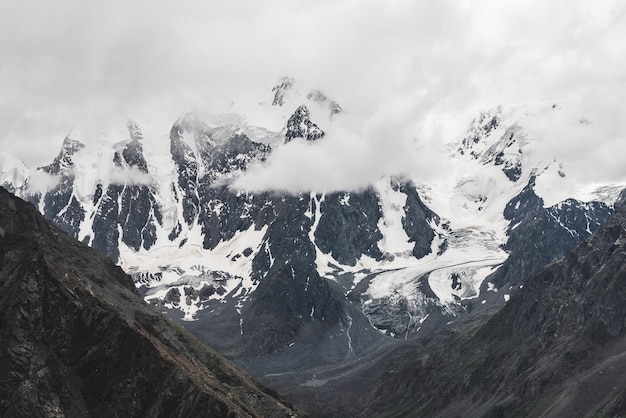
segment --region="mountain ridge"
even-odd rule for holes
[[[299,192],[253,191],[233,187],[233,180],[253,168],[271,165],[274,153],[298,144],[313,149],[335,140],[332,124],[341,123],[341,112],[330,112],[336,103],[317,90],[298,89],[293,80],[279,85],[266,98],[254,100],[249,114],[203,115],[185,112],[173,124],[168,136],[154,137],[141,131],[139,125],[126,121],[111,132],[104,148],[90,148],[89,140],[71,155],[70,164],[58,172],[61,182],[45,193],[32,193],[23,188],[17,192],[77,238],[117,261],[133,278],[141,295],[158,311],[163,312],[262,380],[283,387],[271,377],[289,372],[304,385],[311,381],[309,370],[369,356],[371,352],[446,328],[473,313],[490,312],[506,303],[544,264],[553,262],[592,233],[610,214],[620,185],[597,187],[556,204],[554,189],[571,183],[568,168],[541,150],[542,134],[534,129],[537,117],[543,125],[565,108],[546,103],[517,107],[501,107],[479,114],[464,136],[447,145],[448,171],[430,183],[408,177],[384,176],[361,190]],[[309,112],[306,120],[328,134],[305,143],[309,125],[303,121],[304,105]],[[296,144],[287,144],[290,131]],[[235,103],[232,112],[246,107]],[[68,137],[80,137],[80,129]]]
[[[32,206],[0,189],[0,276],[2,280],[2,347],[0,351],[0,390],[3,394],[0,410],[3,415],[20,416],[117,416],[121,414],[132,416],[229,416],[233,414],[244,416],[297,416],[297,412],[272,396],[270,392],[231,366],[184,331],[163,318],[142,301],[131,279],[109,260],[70,238],[39,215]]]

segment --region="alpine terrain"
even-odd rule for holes
[[[611,215],[624,184],[575,184],[566,165],[542,144],[558,134],[564,120],[570,129],[592,132],[593,122],[578,114],[565,102],[539,102],[486,110],[477,115],[463,136],[442,144],[447,161],[444,171],[430,181],[408,176],[384,176],[360,190],[253,190],[234,186],[244,172],[271,163],[273,153],[297,143],[313,148],[335,138],[327,133],[349,111],[322,92],[285,77],[271,89],[236,99],[226,114],[183,113],[166,136],[151,135],[130,119],[115,116],[97,126],[78,126],[67,135],[56,158],[50,164],[30,171],[12,156],[2,156],[0,184],[37,207],[42,214],[67,233],[113,260],[132,277],[140,295],[150,304],[269,385],[301,398],[289,388],[325,391],[324,370],[356,370],[418,337],[430,338],[434,331],[463,327],[509,303],[544,266],[559,259],[594,233]],[[381,411],[374,395],[367,411]]]
[[[149,307],[138,294],[130,278],[107,258],[73,239],[46,220],[29,204],[0,189],[0,308],[2,325],[0,343],[0,415],[15,417],[90,417],[136,416],[155,417],[193,416],[202,417],[232,416],[289,417],[298,416],[298,412],[278,398],[276,394],[255,382],[185,331]]]
[[[411,341],[390,351],[377,361],[349,372],[332,370],[320,374],[318,379],[327,379],[326,385],[315,388],[300,387],[297,397],[320,415],[368,416],[507,417],[513,416],[572,417],[617,417],[626,414],[625,306],[626,262],[626,204],[620,207],[599,230],[556,262],[548,265],[527,281],[503,308],[489,319],[466,321],[459,326],[454,325],[432,338]]]

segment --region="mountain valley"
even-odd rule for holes
[[[379,416],[393,404],[401,405],[390,413],[400,417],[408,411],[459,415],[465,406],[477,414],[519,413],[536,395],[584,371],[584,366],[565,374],[562,364],[554,368],[563,377],[542,384],[550,368],[539,370],[538,382],[515,377],[515,371],[489,372],[492,363],[517,361],[517,370],[541,369],[528,358],[547,355],[548,342],[529,343],[537,335],[517,320],[537,314],[528,310],[535,303],[551,317],[550,300],[578,300],[574,290],[542,300],[552,276],[568,281],[557,269],[583,269],[577,280],[595,279],[599,265],[578,265],[593,257],[612,261],[606,242],[621,239],[607,228],[624,214],[612,215],[626,195],[622,191],[626,184],[578,184],[562,162],[542,145],[561,128],[550,124],[553,119],[574,121],[570,129],[587,129],[594,124],[571,110],[567,102],[537,102],[482,111],[471,123],[464,136],[441,145],[448,160],[441,175],[426,180],[392,172],[357,190],[300,190],[246,189],[240,179],[274,163],[273,155],[295,147],[321,147],[337,138],[334,128],[349,111],[317,89],[309,89],[287,76],[271,88],[221,114],[183,113],[166,136],[151,135],[130,119],[115,116],[98,126],[78,126],[67,135],[55,160],[33,171],[8,154],[0,155],[0,185],[33,205],[60,229],[114,261],[130,276],[143,300],[254,376],[313,414]],[[605,330],[606,320],[596,331],[582,319],[570,340],[556,344],[561,352],[586,360],[591,349],[575,347],[595,341],[595,332],[607,341],[621,337],[621,325]],[[515,395],[489,384],[496,380],[524,387]],[[530,350],[506,360],[505,351],[523,343]],[[452,394],[460,399],[455,410],[445,406]],[[365,404],[354,401],[367,394]],[[617,408],[621,398],[612,398]]]

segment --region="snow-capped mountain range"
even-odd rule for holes
[[[326,141],[325,130],[344,112],[340,105],[318,90],[303,88],[291,78],[282,78],[274,88],[258,96],[238,98],[229,113],[214,115],[184,113],[173,125],[169,136],[150,135],[128,118],[114,117],[97,126],[78,126],[67,135],[54,162],[30,172],[17,158],[0,154],[0,184],[36,206],[48,218],[75,237],[112,258],[132,277],[147,301],[184,324],[204,340],[237,358],[279,352],[305,353],[308,347],[324,345],[316,361],[329,361],[358,354],[375,342],[426,332],[480,306],[506,302],[533,272],[588,237],[607,217],[625,184],[581,185],[570,199],[554,203],[554,192],[569,180],[566,166],[542,150],[547,130],[534,130],[535,125],[545,126],[556,112],[567,112],[567,103],[538,103],[484,111],[474,119],[465,136],[445,144],[450,169],[428,184],[415,178],[385,176],[364,190],[326,193],[321,189],[303,193],[252,192],[232,187],[234,179],[254,165],[265,164],[273,151],[291,141]]]

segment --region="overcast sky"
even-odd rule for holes
[[[375,140],[383,135],[405,138],[418,137],[429,149],[467,121],[467,115],[483,108],[540,99],[583,97],[588,107],[604,116],[609,143],[624,144],[626,81],[626,10],[623,1],[535,0],[513,1],[322,0],[310,1],[279,0],[185,1],[121,1],[91,2],[79,0],[0,0],[0,151],[12,153],[31,166],[46,164],[58,153],[62,139],[76,123],[117,113],[132,117],[147,129],[164,134],[182,111],[192,108],[213,111],[228,103],[238,92],[271,86],[281,75],[290,75],[319,87],[349,110],[353,120],[370,121],[360,139]]]

